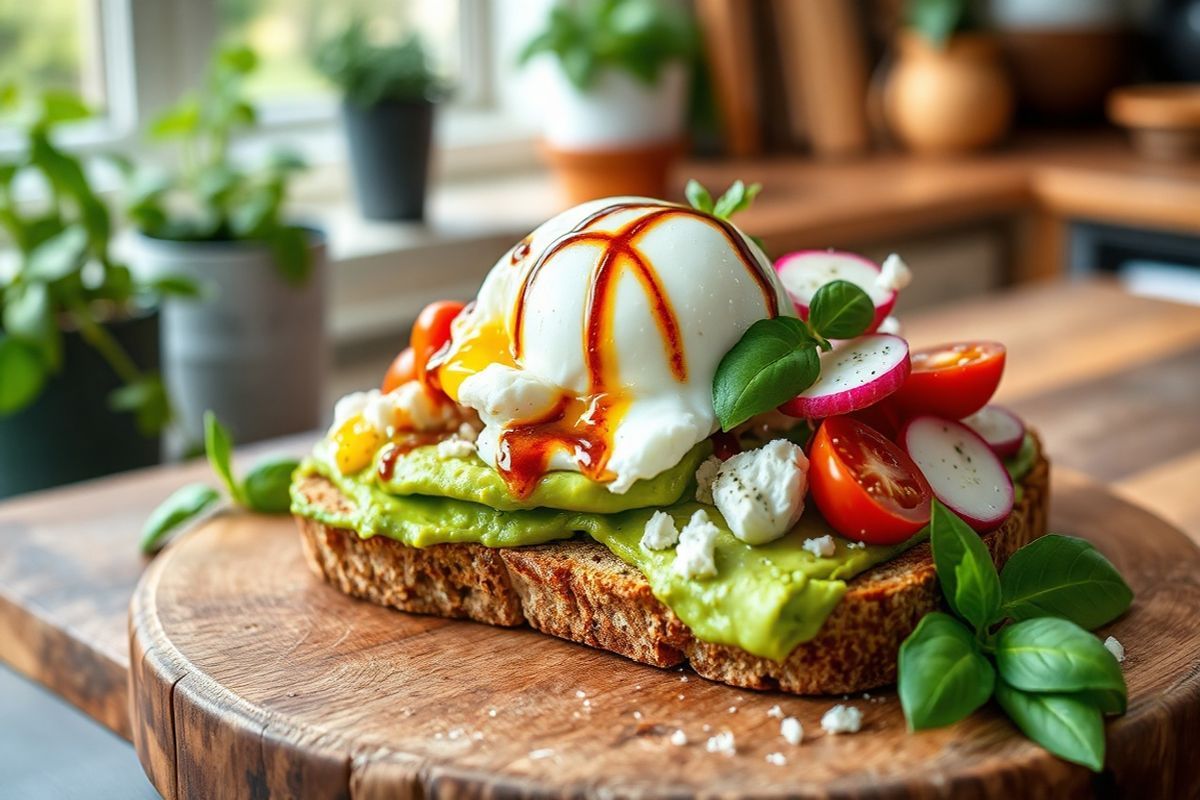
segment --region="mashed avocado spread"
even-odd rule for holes
[[[577,472],[551,472],[525,501],[510,496],[498,474],[476,457],[440,460],[434,447],[418,448],[397,460],[391,480],[379,483],[375,467],[344,477],[320,451],[301,465],[298,476],[322,475],[333,483],[356,507],[350,512],[335,512],[313,506],[293,489],[293,512],[338,527],[355,530],[363,537],[382,535],[416,548],[434,544],[475,542],[491,547],[534,545],[585,533],[645,575],[654,593],[703,641],[740,647],[752,654],[782,661],[796,645],[813,638],[845,592],[847,580],[926,538],[924,530],[900,545],[854,547],[831,530],[811,504],[796,527],[785,536],[766,545],[748,546],[729,533],[717,509],[693,501],[695,467],[710,453],[705,443],[692,450],[679,465],[649,480],[639,481],[625,495],[616,495]],[[719,574],[709,579],[688,579],[673,571],[674,550],[646,550],[639,545],[647,519],[659,508],[672,515],[681,529],[694,511],[703,508],[721,531],[714,554]],[[1024,477],[1036,459],[1036,444],[1028,436],[1021,451],[1007,463],[1015,481]],[[835,554],[823,558],[803,549],[804,540],[832,534]]]

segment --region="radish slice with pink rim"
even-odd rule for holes
[[[793,302],[799,316],[807,320],[809,313],[809,305],[813,296],[820,287],[834,280],[845,280],[863,289],[875,305],[875,318],[870,330],[874,330],[890,313],[896,302],[897,292],[879,283],[881,267],[872,261],[853,253],[829,250],[813,250],[790,253],[777,260],[774,265],[778,276]]]
[[[999,456],[1003,458],[1013,455],[1019,451],[1025,436],[1025,425],[1017,416],[1007,409],[997,405],[989,405],[974,414],[961,420],[963,424],[975,431],[991,448]]]
[[[976,531],[983,532],[997,528],[1011,513],[1014,502],[1014,490],[1011,478],[999,458],[979,435],[961,423],[924,415],[909,420],[899,434],[899,442],[923,473],[937,499],[961,517]]]
[[[799,395],[780,406],[778,410],[795,417],[818,419],[848,413],[868,407],[893,393],[903,384],[910,370],[907,341],[899,337],[885,334],[870,334],[846,341],[831,351],[820,354],[820,375],[815,383]]]

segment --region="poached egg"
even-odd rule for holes
[[[767,258],[756,244],[730,223],[685,206],[645,198],[625,197],[591,201],[568,210],[547,221],[500,258],[486,278],[474,303],[453,322],[450,344],[431,363],[444,392],[455,401],[476,410],[485,426],[476,443],[479,455],[500,472],[515,495],[527,495],[548,470],[575,470],[604,483],[614,493],[625,493],[637,480],[651,478],[678,463],[691,448],[718,430],[711,387],[719,361],[755,321],[794,311]]]

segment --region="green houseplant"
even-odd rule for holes
[[[520,55],[521,63],[541,62],[539,94],[545,98],[544,152],[558,174],[570,201],[578,202],[606,195],[631,194],[663,195],[670,165],[681,151],[692,60],[697,46],[693,19],[668,0],[585,0],[579,3],[554,5],[543,29],[526,44]]]
[[[231,149],[237,136],[255,127],[257,114],[245,90],[246,77],[258,67],[255,53],[241,46],[218,50],[201,87],[151,123],[149,138],[175,147],[162,163],[128,167],[127,213],[138,230],[136,270],[150,278],[182,272],[200,286],[201,298],[190,304],[167,302],[163,309],[163,344],[166,382],[175,401],[185,442],[201,441],[204,411],[211,409],[227,422],[240,440],[251,441],[313,428],[319,423],[325,366],[324,314],[325,298],[324,240],[317,232],[289,223],[282,214],[290,180],[304,167],[299,157],[276,151],[263,163],[243,164]]]
[[[0,163],[0,227],[16,259],[12,269],[0,273],[0,497],[158,462],[161,431],[170,418],[170,407],[158,373],[158,302],[162,290],[190,293],[190,285],[165,274],[157,283],[139,281],[109,250],[113,224],[108,209],[95,193],[80,161],[60,148],[52,138],[58,126],[90,116],[88,108],[74,95],[52,91],[21,105],[15,88],[0,89],[0,101],[26,118],[21,155]],[[40,183],[47,195],[46,201],[18,202],[15,189],[18,180]]]
[[[399,44],[388,45],[371,42],[366,25],[358,19],[321,44],[314,59],[317,69],[340,89],[343,95],[342,113],[360,210],[367,219],[416,220],[423,219],[435,103],[445,90],[432,68],[422,41],[415,34]]]

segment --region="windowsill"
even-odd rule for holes
[[[425,223],[369,221],[360,216],[343,170],[329,170],[319,178],[329,181],[321,190],[309,183],[291,208],[294,216],[324,230],[328,237],[330,266],[330,333],[336,346],[403,333],[426,303],[445,298],[469,300],[492,265],[512,244],[561,208],[549,173],[539,169],[438,183],[431,187]]]

